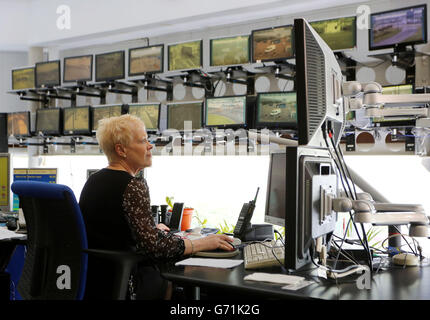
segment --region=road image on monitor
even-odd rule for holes
[[[129,76],[133,76],[148,73],[163,72],[163,60],[164,56],[163,51],[163,45],[158,45],[160,46],[155,46],[139,48],[131,49],[129,51]]]
[[[34,67],[29,67],[31,68],[25,68],[12,70],[12,90],[30,89],[35,88],[35,74]]]
[[[35,76],[36,80],[36,86],[38,87],[59,86],[61,81],[60,78],[60,61],[51,61],[49,62],[37,63],[36,66]]]
[[[8,136],[12,135],[16,137],[21,136],[29,136],[30,134],[30,112],[18,112],[16,113],[9,113],[7,116],[7,130]]]
[[[87,56],[73,57],[69,57],[64,59],[64,82],[85,81],[92,81],[92,63],[93,55],[85,55]]]
[[[206,103],[206,125],[210,126],[242,125],[245,124],[246,98],[246,96],[238,96],[236,97],[207,98]]]
[[[407,44],[422,43],[427,41],[426,18],[426,5],[413,7],[372,14],[370,18],[371,28],[369,36],[369,43],[370,49],[377,49],[391,47],[400,44]]]
[[[249,63],[250,59],[249,46],[249,36],[237,36],[235,37],[230,37],[218,39],[214,39],[210,40],[210,66],[224,66],[244,64]]]
[[[352,17],[347,17],[311,22],[310,24],[324,41],[327,43],[332,50],[342,50],[354,48],[356,45],[356,17],[354,16]]]
[[[125,76],[125,62],[124,51],[118,51],[114,52],[96,55],[96,64],[95,68],[96,72],[96,82],[103,81],[107,81],[119,79],[123,79]]]
[[[61,110],[58,108],[53,108],[51,109],[38,109],[36,115],[36,131],[48,134],[60,134],[60,114]]]
[[[129,105],[129,114],[134,115],[140,118],[144,123],[147,130],[158,130],[159,114],[160,105],[158,104],[137,104],[135,105]]]
[[[89,124],[90,111],[89,107],[75,107],[73,108],[64,108],[64,131],[67,135],[67,133],[88,132],[90,131]]]
[[[293,28],[292,26],[281,26],[283,27],[278,27],[259,30],[254,30],[252,33],[253,59],[254,62],[267,61],[273,61],[291,58],[294,56],[294,51],[292,42]]]
[[[202,41],[200,40],[190,42],[171,45],[168,46],[168,67],[169,71],[178,70],[184,70],[197,69],[202,66]]]
[[[167,129],[175,129],[179,131],[184,131],[184,121],[192,121],[192,130],[196,130],[202,127],[202,102],[189,102],[191,103],[169,104],[167,106]]]
[[[93,124],[92,126],[94,132],[98,129],[99,120],[103,119],[117,116],[121,116],[122,106],[120,105],[112,105],[108,106],[94,107],[93,112]]]
[[[296,92],[279,92],[277,93],[260,93],[258,97],[258,101],[257,110],[258,113],[257,118],[257,122],[262,123],[297,123],[297,109]]]

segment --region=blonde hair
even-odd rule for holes
[[[142,126],[145,128],[143,121],[137,117],[129,114],[104,119],[100,119],[96,135],[99,145],[101,149],[107,157],[108,161],[112,161],[118,156],[115,150],[115,145],[120,144],[124,146],[128,146],[134,138],[134,133],[137,127]]]

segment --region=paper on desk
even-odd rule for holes
[[[175,264],[177,266],[202,266],[220,268],[232,268],[237,266],[243,263],[243,260],[223,259],[197,258],[190,258],[180,261]]]
[[[0,240],[15,239],[23,238],[27,236],[24,234],[22,234],[16,233],[5,228],[1,227],[0,228]]]

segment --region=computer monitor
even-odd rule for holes
[[[413,94],[414,92],[413,85],[409,84],[407,85],[403,85],[385,86],[383,87],[382,94],[390,95],[397,94]]]
[[[164,45],[155,45],[153,46],[144,47],[138,48],[134,48],[129,50],[129,63],[128,76],[135,76],[154,73],[163,73],[164,49]]]
[[[210,39],[210,66],[232,66],[244,64],[249,63],[250,59],[250,38],[247,34],[243,36],[227,37],[216,39]]]
[[[16,137],[27,137],[31,135],[30,122],[30,114],[29,110],[24,112],[20,112],[10,113],[7,116],[7,128],[8,136],[12,135]]]
[[[10,155],[7,153],[0,153],[0,210],[8,212],[10,211]]]
[[[61,74],[60,59],[55,61],[41,62],[35,64],[35,83],[37,88],[44,88],[58,86],[61,84]]]
[[[203,116],[203,102],[182,102],[184,103],[167,104],[167,129],[175,129],[179,131],[185,131],[185,121],[191,121],[191,130],[197,130],[202,128]]]
[[[125,51],[117,51],[95,55],[95,64],[96,82],[107,81],[111,81],[125,78]]]
[[[229,97],[223,97],[207,98],[205,105],[205,127],[224,128],[238,128],[246,126],[246,109],[247,101],[246,96],[231,96]]]
[[[44,135],[58,135],[62,134],[62,113],[60,108],[48,108],[44,109],[37,109],[36,114],[36,133],[41,133]]]
[[[275,92],[259,93],[257,97],[256,114],[256,125],[257,129],[265,128],[286,129],[293,129],[297,128],[297,108],[296,91],[291,91],[289,92]]]
[[[24,68],[14,69],[12,71],[12,90],[22,90],[35,88],[35,68],[33,67],[26,67],[28,68]]]
[[[265,222],[277,225],[283,227],[285,226],[286,182],[287,184],[286,175],[286,152],[282,153],[272,153],[270,156],[270,161],[266,197],[266,202],[264,220]]]
[[[117,116],[121,116],[122,112],[122,105],[104,105],[102,106],[96,106],[93,108],[92,127],[93,132],[97,131],[99,122],[99,120],[103,119]]]
[[[192,70],[201,68],[202,64],[202,40],[197,40],[184,43],[174,44],[168,45],[168,71],[177,71]]]
[[[252,31],[252,61],[257,62],[280,61],[292,58],[294,57],[293,32],[293,26],[289,25],[287,26],[283,26],[261,29]]]
[[[427,5],[425,4],[415,6],[370,14],[369,44],[369,50],[375,50],[387,48],[402,47],[409,45],[413,45],[427,42]]]
[[[350,17],[344,17],[333,19],[324,20],[312,22],[310,24],[314,29],[333,51],[339,51],[343,50],[352,49],[356,47],[356,16]]]
[[[83,106],[79,107],[63,108],[64,116],[63,114],[64,120],[64,129],[63,131],[64,135],[70,135],[81,134],[83,135],[91,133],[91,106]]]
[[[160,104],[147,104],[133,103],[129,105],[129,109],[128,113],[136,116],[140,118],[144,123],[147,131],[157,131],[159,127],[160,112],[161,108],[160,109]]]
[[[79,82],[92,81],[93,59],[93,55],[86,55],[82,56],[68,57],[64,58],[64,62],[63,69],[64,67],[63,78],[63,82]]]

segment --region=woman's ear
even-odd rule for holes
[[[121,158],[125,158],[126,156],[125,147],[121,144],[117,143],[119,144],[115,144],[115,151],[117,155]]]

